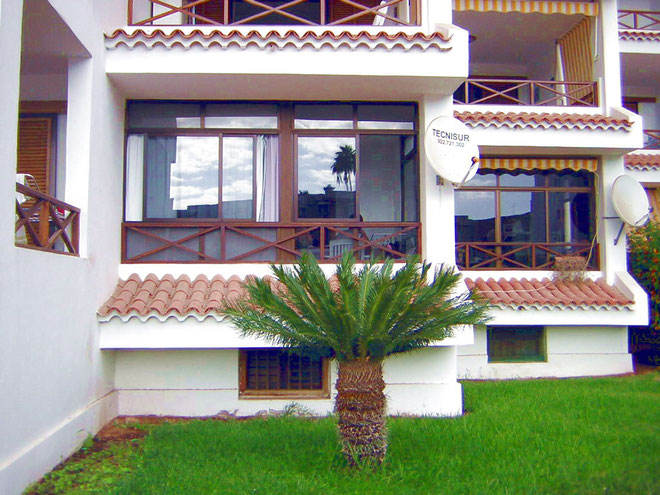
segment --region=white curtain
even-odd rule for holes
[[[127,140],[126,163],[126,171],[125,182],[126,186],[125,195],[125,221],[143,221],[143,205],[144,153],[144,135],[129,135]]]
[[[279,221],[279,170],[278,136],[271,136],[259,135],[257,141],[256,173],[257,205],[257,221],[264,222],[275,222]]]
[[[176,149],[177,137],[151,137],[147,140],[146,173],[146,186],[145,190],[146,198],[146,207],[145,218],[176,218],[177,213],[173,206],[170,189],[172,164],[176,162],[177,158]]]

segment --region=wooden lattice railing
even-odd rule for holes
[[[660,30],[660,12],[654,11],[644,11],[618,10],[618,25],[619,29],[651,30]]]
[[[80,209],[19,183],[16,183],[16,208],[15,241],[16,246],[52,252],[74,255],[79,255],[79,223]]]
[[[586,106],[593,107],[598,105],[596,82],[542,81],[528,80],[500,79],[475,79],[466,79],[454,93],[454,103],[459,104],[525,105],[532,106]]]
[[[124,222],[122,236],[122,262],[127,263],[265,263],[294,261],[306,251],[310,252],[322,263],[336,263],[345,251],[352,251],[358,259],[366,260],[387,258],[404,259],[410,254],[420,254],[421,238],[421,225],[416,222],[365,222],[339,221],[278,223],[252,222],[187,221],[182,222],[153,221],[149,222]]]
[[[644,149],[648,149],[655,150],[660,149],[660,130],[645,129],[643,132],[644,134]]]
[[[507,242],[503,243],[483,242],[462,242],[456,244],[456,262],[459,269],[470,270],[514,269],[513,270],[528,269],[549,270],[553,268],[555,258],[567,256],[581,256],[590,261],[586,269],[591,270],[598,270],[598,257],[597,248],[591,249],[591,243],[519,243]]]
[[[318,0],[314,2],[307,0],[293,0],[286,2],[274,2],[279,5],[269,5],[266,1],[248,0],[128,0],[128,24],[137,26],[148,25],[217,25],[282,24],[319,26],[323,25],[388,25],[409,26],[418,24],[419,0]],[[240,7],[249,9],[242,13],[237,12]]]

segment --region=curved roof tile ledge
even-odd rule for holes
[[[142,46],[150,49],[159,46],[167,48],[178,46],[188,49],[196,45],[206,49],[214,47],[225,49],[236,47],[243,49],[251,46],[263,49],[282,49],[292,47],[299,50],[310,47],[318,50],[327,47],[337,50],[341,48],[352,50],[365,47],[370,50],[383,49],[390,51],[397,49],[408,51],[415,49],[448,51],[452,48],[451,37],[438,32],[430,34],[397,32],[393,33],[360,31],[356,33],[344,32],[336,33],[328,30],[321,32],[309,31],[302,35],[293,30],[282,32],[274,30],[265,33],[255,30],[247,32],[234,29],[230,31],[193,29],[189,30],[178,29],[168,30],[157,28],[148,30],[140,28],[129,31],[119,29],[105,36],[106,49],[114,49],[122,45],[131,48]]]
[[[644,30],[631,30],[626,29],[622,30],[619,30],[619,39],[626,41],[660,41],[660,31]]]
[[[476,127],[480,126],[487,127],[508,128],[513,129],[517,128],[576,129],[605,130],[624,130],[629,131],[633,124],[631,121],[598,115],[558,113],[510,112],[487,112],[455,111],[454,116],[470,127]]]
[[[630,169],[651,170],[657,170],[660,166],[660,153],[652,153],[634,152],[624,156],[624,163],[625,167]]]
[[[595,281],[587,280],[581,282],[561,281],[555,281],[545,278],[541,280],[524,278],[518,279],[501,279],[466,278],[465,283],[470,291],[476,290],[482,295],[493,305],[500,308],[527,309],[603,309],[630,310],[633,303],[631,299],[625,296],[616,288],[607,284],[602,278]]]

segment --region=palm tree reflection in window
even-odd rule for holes
[[[344,184],[346,191],[353,191],[353,180],[355,176],[356,164],[356,151],[354,147],[348,144],[346,145],[341,145],[339,150],[335,154],[334,162],[331,167],[332,172],[336,177],[336,181],[338,185]]]

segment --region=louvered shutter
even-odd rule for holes
[[[19,118],[18,142],[17,155],[17,173],[23,173],[32,175],[35,178],[41,192],[46,194],[50,194],[50,172],[51,150],[51,119],[40,117],[38,118]]]
[[[224,23],[224,0],[212,0],[208,2],[197,6],[195,12],[200,15],[207,18],[219,23],[222,24]],[[198,24],[204,24],[204,22],[198,19],[195,22]]]

